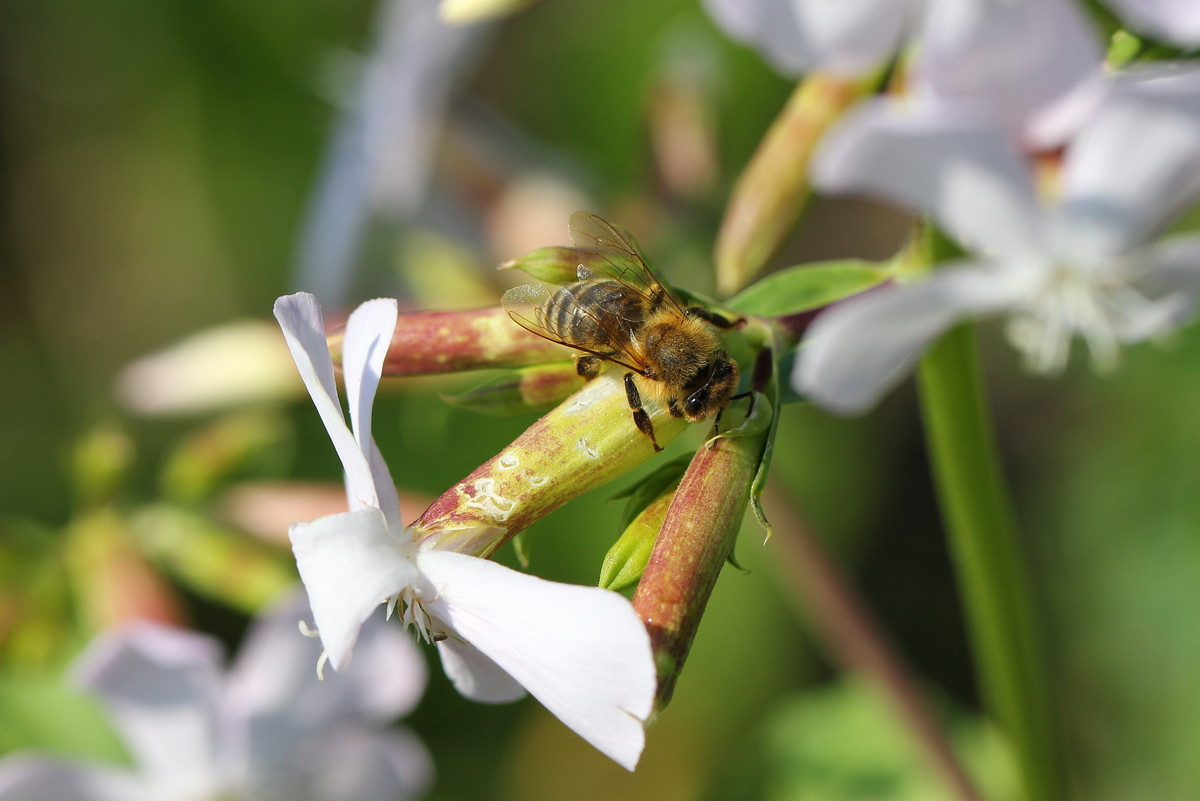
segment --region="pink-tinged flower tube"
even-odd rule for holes
[[[302,598],[292,597],[255,622],[230,670],[222,670],[220,645],[215,639],[171,626],[142,622],[107,632],[93,641],[73,667],[76,680],[103,701],[134,762],[132,768],[71,761],[27,752],[0,759],[0,798],[4,801],[186,801],[221,798],[294,799],[300,801],[367,801],[416,798],[426,790],[432,778],[432,763],[422,744],[409,732],[387,726],[391,720],[413,709],[426,684],[425,662],[401,632],[380,622],[364,630],[356,669],[321,682],[311,667],[320,647],[297,630],[296,620],[309,614]]]
[[[479,557],[440,548],[433,538],[419,544],[401,522],[399,503],[391,475],[371,436],[371,407],[397,318],[396,301],[383,299],[365,302],[348,317],[344,341],[343,371],[351,421],[347,427],[338,398],[320,307],[311,295],[300,293],[278,299],[274,310],[300,372],[344,466],[350,512],[293,525],[289,533],[298,566],[329,661],[337,671],[348,665],[361,625],[385,602],[400,609],[401,620],[438,648],[443,667],[460,692],[473,700],[496,703],[515,700],[528,691],[569,727],[623,767],[633,770],[644,746],[644,726],[652,710],[656,681],[648,634],[628,600],[613,591],[545,581]]]
[[[573,351],[515,326],[507,313],[501,306],[483,309],[399,314],[382,368],[382,375],[414,375],[530,365],[569,359]],[[334,360],[341,360],[345,333],[335,331],[328,337]]]
[[[745,423],[738,429],[715,438],[696,452],[675,492],[633,598],[633,605],[650,632],[659,678],[656,708],[661,709],[668,703],[719,574],[732,549],[745,514],[753,481],[762,461],[772,413],[769,403],[760,396]]]
[[[445,492],[411,526],[413,535],[423,546],[478,555],[489,555],[517,533],[567,502],[630,471],[653,456],[655,452],[648,438],[635,427],[620,373],[604,372],[533,424],[510,445]],[[665,406],[645,400],[658,443],[665,446],[687,427],[687,421],[671,416]]]

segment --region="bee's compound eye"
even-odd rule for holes
[[[694,418],[703,414],[708,395],[707,391],[703,389],[694,393],[686,398],[684,405],[685,414],[690,418]]]

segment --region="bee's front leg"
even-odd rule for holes
[[[662,448],[657,443],[651,419],[642,406],[640,394],[634,381],[634,373],[630,372],[625,374],[624,379],[625,388],[629,405],[633,413],[633,419],[638,429],[650,439],[655,452],[661,452]]]
[[[690,317],[699,318],[720,329],[729,329],[737,326],[743,322],[745,318],[739,318],[731,320],[723,315],[698,306],[694,306],[685,309],[685,314]]]

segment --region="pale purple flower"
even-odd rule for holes
[[[456,26],[445,23],[438,11],[439,0],[383,0],[379,3],[375,28],[376,39],[368,55],[361,62],[355,85],[344,102],[307,214],[297,252],[297,283],[312,288],[326,303],[343,302],[351,284],[352,273],[371,221],[379,217],[392,220],[413,218],[424,207],[436,158],[436,148],[450,97],[486,35],[487,25]]]
[[[1200,4],[1193,0],[1106,0],[1107,4],[1134,30],[1182,47],[1192,47],[1200,45]]]
[[[300,293],[278,299],[274,309],[300,372],[344,466],[350,512],[294,525],[290,532],[293,549],[330,662],[339,671],[348,664],[361,624],[386,601],[401,608],[401,618],[427,642],[435,642],[445,670],[463,696],[482,702],[511,702],[527,691],[580,736],[627,769],[634,769],[644,745],[644,725],[651,711],[657,683],[648,634],[627,598],[596,587],[574,586],[543,580],[474,556],[438,550],[427,541],[420,547],[402,524],[395,486],[371,435],[371,410],[382,366],[398,315],[395,300],[380,299],[361,304],[347,320],[343,349],[343,368],[351,425],[347,427],[338,398],[319,305],[311,295]]]
[[[319,682],[312,666],[320,647],[297,630],[297,621],[308,613],[302,598],[295,598],[255,622],[230,670],[223,671],[220,644],[211,637],[158,624],[140,623],[100,635],[73,666],[76,680],[101,698],[134,763],[132,769],[23,753],[0,759],[0,798],[4,801],[273,801],[371,801],[415,798],[431,784],[432,764],[422,744],[410,732],[386,725],[415,706],[425,688],[426,670],[418,652],[401,632],[383,623],[363,630],[356,670]]]
[[[897,201],[927,215],[971,252],[967,259],[939,267],[922,280],[886,288],[838,304],[818,317],[800,349],[794,382],[798,390],[832,410],[847,413],[861,412],[908,372],[927,343],[960,320],[991,315],[1007,316],[1009,337],[1033,369],[1050,373],[1064,367],[1073,336],[1085,338],[1097,367],[1113,365],[1120,344],[1154,337],[1186,321],[1193,313],[1200,274],[1200,236],[1180,236],[1154,241],[1165,225],[1198,196],[1200,180],[1200,72],[1159,70],[1122,79],[1098,115],[1066,148],[1057,190],[1049,196],[1036,188],[1031,162],[1000,132],[974,118],[951,115],[945,106],[901,105],[898,101],[861,107],[830,135],[816,159],[815,181],[828,190],[866,192]]]
[[[924,101],[954,104],[960,113],[983,114],[1018,138],[1042,144],[1061,140],[1078,126],[1099,100],[1102,88],[1099,79],[1103,53],[1096,31],[1073,0],[767,0],[704,0],[709,13],[732,37],[758,47],[769,61],[785,74],[796,75],[812,69],[848,76],[865,76],[898,56],[903,48],[913,45],[906,83],[908,92]]]

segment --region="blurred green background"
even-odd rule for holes
[[[98,716],[81,726],[78,702],[58,688],[61,669],[98,627],[122,616],[122,603],[216,633],[234,647],[250,612],[293,579],[282,540],[287,522],[316,514],[275,512],[273,534],[247,523],[244,492],[318,481],[336,489],[340,468],[309,402],[284,385],[277,398],[187,415],[137,415],[114,392],[122,367],[198,331],[240,319],[268,320],[274,297],[296,288],[297,244],[347,87],[373,42],[377,8],[361,0],[244,3],[236,0],[43,0],[0,4],[0,376],[0,751],[35,745],[74,755],[113,755]],[[801,520],[836,556],[928,691],[984,785],[1011,798],[1002,750],[977,716],[977,697],[910,386],[865,418],[847,422],[801,406],[787,409],[777,442],[772,493],[791,518],[770,543],[751,519],[736,550],[744,571],[725,569],[672,704],[651,733],[639,772],[629,776],[584,745],[533,702],[490,708],[461,700],[439,673],[410,724],[431,748],[439,773],[434,799],[936,799],[949,797],[921,763],[885,705],[834,666],[777,551]],[[581,204],[633,230],[652,259],[679,284],[709,292],[711,243],[730,186],[791,88],[748,51],[728,43],[694,2],[550,0],[487,31],[450,95],[443,132],[432,151],[432,198],[418,215],[376,214],[347,292],[349,302],[390,293],[410,307],[454,308],[495,302],[503,285],[493,265],[538,245],[566,244],[566,216]],[[1100,800],[1195,798],[1200,782],[1200,681],[1200,337],[1193,327],[1162,346],[1132,347],[1116,375],[1099,379],[1078,365],[1061,381],[1026,378],[994,330],[985,329],[985,351],[1000,438],[1034,570],[1079,797]],[[444,405],[436,396],[482,379],[394,381],[378,404],[376,437],[404,491],[430,500],[517,435],[530,419],[490,419]],[[593,584],[621,512],[607,497],[638,479],[635,474],[556,513],[530,532],[531,571],[548,577]],[[904,236],[904,219],[855,201],[817,200],[776,267],[836,256],[887,257]],[[662,142],[676,153],[695,135],[700,154],[679,170],[666,163]],[[141,594],[114,600],[116,576],[142,576]]]

